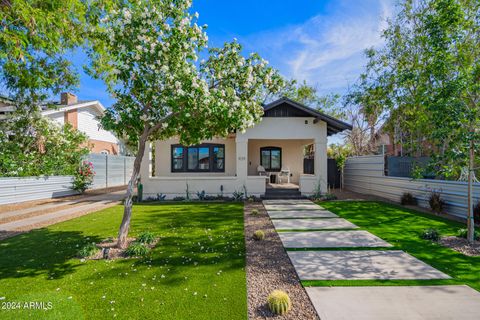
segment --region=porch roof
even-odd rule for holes
[[[326,122],[327,126],[327,135],[332,135],[345,130],[352,130],[352,125],[337,119],[297,102],[285,97],[283,97],[264,106],[264,117],[311,117],[315,118],[314,123],[320,120]]]

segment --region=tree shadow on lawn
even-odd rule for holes
[[[227,204],[220,206],[216,204],[210,205],[203,203],[197,203],[165,204],[169,210],[165,210],[165,205],[153,204],[143,205],[142,212],[133,215],[130,235],[134,236],[147,229],[153,232],[160,238],[148,259],[121,259],[116,262],[128,268],[134,263],[170,269],[169,274],[161,283],[178,287],[179,281],[184,280],[183,273],[192,272],[192,268],[218,265],[222,272],[245,269],[245,246],[243,228],[243,208],[238,204]],[[102,274],[106,277],[118,277],[118,271],[112,270]]]
[[[76,231],[53,231],[46,228],[34,230],[30,232],[18,235],[0,242],[0,279],[12,278],[35,277],[43,274],[49,279],[59,279],[74,272],[76,268],[82,264],[79,261],[71,260],[82,246],[91,242],[99,242],[101,239],[97,237],[85,237],[82,232]]]
[[[195,261],[200,265],[219,264],[225,269],[229,268],[236,269],[244,267],[243,212],[240,204],[220,204],[188,203],[174,204],[166,203],[167,207],[157,204],[139,205],[134,207],[130,236],[136,236],[140,231],[151,230],[161,238],[159,243],[152,253],[151,265],[164,265],[166,259],[171,269],[187,266],[181,263],[186,260],[181,256],[195,257]],[[105,238],[93,234],[103,234],[110,220],[104,220],[98,228],[87,236],[81,231],[60,231],[49,228],[38,229],[0,241],[0,279],[32,277],[43,275],[48,279],[59,279],[71,273],[84,264],[78,259],[74,259],[78,250],[85,244],[93,242],[98,243]],[[205,243],[214,253],[198,252],[201,246],[197,243]],[[130,265],[139,259],[120,259],[118,263]],[[215,237],[215,241],[207,242],[208,238],[205,232],[208,228]],[[232,249],[232,240],[237,243],[238,249]],[[178,233],[172,232],[173,228],[177,228]],[[118,225],[122,217],[118,216]],[[227,247],[231,252],[224,252]],[[219,251],[221,255],[215,256]]]

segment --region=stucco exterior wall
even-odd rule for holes
[[[313,118],[263,118],[261,122],[249,129],[244,133],[239,133],[226,139],[215,139],[202,142],[225,144],[225,172],[219,173],[201,172],[197,173],[187,172],[171,172],[171,145],[178,143],[178,139],[172,139],[155,142],[155,157],[151,154],[150,147],[145,151],[141,169],[141,177],[145,197],[153,197],[159,193],[165,194],[169,200],[176,196],[186,196],[187,185],[192,198],[195,198],[195,192],[204,190],[208,195],[217,195],[221,193],[230,196],[235,191],[242,191],[246,188],[249,195],[263,195],[265,191],[265,178],[257,175],[256,168],[260,162],[260,146],[277,146],[282,147],[282,164],[293,172],[292,182],[299,183],[302,194],[311,194],[319,183],[323,193],[327,191],[327,127],[325,122],[321,121],[315,122]],[[303,146],[312,142],[315,147],[315,175],[303,176]],[[152,160],[155,159],[155,176],[151,175]]]
[[[282,168],[291,170],[291,182],[298,184],[300,175],[303,174],[303,154],[305,145],[313,143],[313,140],[283,140],[271,139],[267,140],[263,139],[254,139],[248,141],[248,176],[258,175],[257,168],[260,164],[260,148],[269,146],[276,147],[280,147],[282,150]]]
[[[235,139],[233,136],[225,139],[215,139],[202,141],[202,143],[206,143],[225,144],[225,172],[171,172],[171,146],[179,143],[178,139],[171,139],[155,142],[155,176],[166,177],[177,176],[175,177],[195,176],[203,177],[228,176],[236,176],[236,146]]]

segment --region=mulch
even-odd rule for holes
[[[249,319],[265,319],[269,318],[282,319],[308,320],[319,319],[311,302],[303,286],[301,285],[294,268],[283,247],[282,243],[261,203],[246,203],[244,212],[245,222],[245,226],[247,273],[248,311]],[[270,312],[266,303],[268,295],[275,289],[283,290],[287,292],[292,302],[292,308],[286,315],[280,316],[276,316]],[[257,230],[264,230],[266,239],[258,241],[253,239],[253,233]],[[259,215],[251,215],[252,209],[258,209]]]
[[[453,236],[446,237],[442,237],[438,242],[443,245],[467,256],[480,256],[480,241],[476,241],[472,244],[468,243],[467,239],[459,237]]]

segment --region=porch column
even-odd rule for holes
[[[315,148],[314,163],[314,171],[316,179],[316,185],[320,184],[320,189],[322,193],[327,193],[327,176],[328,172],[327,167],[327,143],[326,139],[319,140],[315,139],[314,148]]]
[[[236,173],[239,180],[242,184],[246,184],[248,173],[248,139],[243,139],[239,140],[237,136],[236,141]]]

